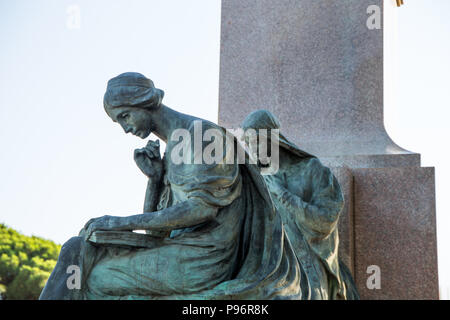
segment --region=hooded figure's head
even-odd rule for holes
[[[281,125],[278,119],[270,112],[266,110],[262,109],[253,112],[248,115],[241,124],[241,128],[245,131],[249,129],[254,129],[258,134],[258,130],[262,129],[273,130],[280,130]],[[279,136],[279,147],[283,148],[298,157],[303,158],[309,158],[316,157],[302,150],[292,142],[290,142],[280,131]]]

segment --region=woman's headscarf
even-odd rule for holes
[[[258,110],[251,113],[246,117],[241,126],[244,131],[248,129],[256,129],[254,130],[263,129],[280,129],[280,123],[278,119],[270,112],[262,109],[263,110]],[[279,146],[287,150],[297,156],[301,158],[309,158],[316,157],[302,150],[293,143],[291,142],[280,132],[279,135]]]
[[[150,109],[155,109],[159,107],[164,96],[164,92],[162,90],[155,88],[153,82],[140,73],[132,72],[126,72],[128,73],[123,73],[109,80],[107,85],[107,89],[104,98],[104,106],[105,110],[126,106],[139,107]]]

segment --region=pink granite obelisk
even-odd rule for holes
[[[306,151],[316,155],[327,165],[333,168],[345,194],[346,204],[340,223],[340,253],[352,271],[363,299],[438,299],[437,250],[436,237],[434,169],[420,167],[420,155],[403,149],[395,144],[385,131],[383,120],[383,28],[369,28],[367,22],[378,6],[383,13],[383,0],[352,0],[340,1],[318,0],[222,0],[221,58],[220,71],[219,124],[229,128],[238,126],[248,113],[257,109],[269,109],[280,119],[284,133]],[[381,289],[368,285],[374,270],[372,266],[379,267]]]

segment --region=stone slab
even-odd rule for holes
[[[334,157],[322,157],[320,158],[323,164],[329,167],[336,167],[345,166],[351,168],[373,168],[396,167],[421,167],[421,155],[417,153],[410,153],[408,154],[403,154],[363,155],[338,156]]]
[[[250,112],[259,109],[271,110],[280,120],[282,132],[303,149],[319,157],[324,164],[330,167],[347,167],[351,169],[331,168],[341,184],[346,202],[339,226],[341,256],[353,272],[363,299],[438,299],[438,288],[434,178],[434,168],[420,168],[420,155],[403,149],[394,143],[385,131],[383,120],[383,30],[369,30],[366,26],[368,6],[375,5],[383,9],[383,0],[352,0],[340,1],[318,0],[222,0],[221,54],[220,67],[219,124],[229,128],[237,127]],[[367,290],[367,268],[370,264],[381,267],[381,290]]]
[[[355,280],[361,295],[362,299],[439,299],[435,205],[435,173],[434,168],[411,167],[405,168],[351,169],[354,177],[355,239]],[[381,289],[370,290],[365,286],[368,276],[367,267],[371,265],[378,265],[381,270]]]
[[[219,124],[230,128],[238,126],[248,113],[257,109],[266,109],[274,113],[281,121],[283,132],[303,149],[321,158],[331,159],[327,163],[334,166],[369,167],[416,166],[420,160],[418,155],[403,149],[394,143],[385,131],[383,120],[383,29],[368,30],[367,23],[369,16],[367,12],[369,6],[377,5],[382,13],[383,0],[351,0],[341,1],[319,0],[222,0],[219,112]],[[391,155],[403,155],[400,157],[388,157]]]

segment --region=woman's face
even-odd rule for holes
[[[143,139],[147,138],[154,130],[153,125],[151,118],[150,112],[140,108],[124,107],[115,108],[112,112],[109,112],[110,116],[114,121],[119,123],[125,132],[126,133],[130,132],[134,135],[139,137]]]

